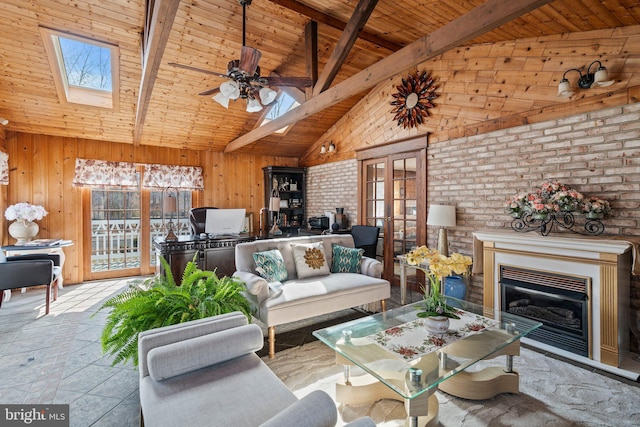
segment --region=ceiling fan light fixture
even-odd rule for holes
[[[260,100],[261,100],[263,105],[268,105],[273,102],[276,98],[277,94],[277,92],[271,89],[266,87],[262,87],[259,91]]]
[[[211,98],[225,108],[228,109],[229,103],[229,98],[224,96],[221,92],[220,92]]]
[[[250,98],[252,99],[248,99],[246,111],[251,113],[261,111],[263,107],[262,106],[258,100],[254,98]]]
[[[220,85],[220,93],[224,96],[230,99],[238,99],[240,96],[240,89],[238,83],[232,80],[224,82]]]

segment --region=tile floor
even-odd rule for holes
[[[2,304],[0,316],[0,404],[17,404],[58,403],[70,405],[70,427],[126,427],[139,425],[138,371],[131,364],[111,366],[111,357],[102,355],[100,344],[100,336],[107,312],[96,312],[105,300],[127,287],[130,282],[141,278],[88,282],[78,285],[68,285],[59,292],[58,300],[52,303],[50,314],[44,316],[45,288],[31,289],[24,293],[14,290],[11,300]],[[279,328],[276,338],[277,351],[300,345],[313,339],[311,332],[316,329],[344,321],[346,316],[353,317],[365,314],[349,310],[334,316],[328,316],[304,322],[301,329],[299,324]],[[392,296],[387,304],[388,309],[399,305],[399,288],[392,286]],[[409,303],[418,300],[421,296],[415,292],[408,295]],[[265,348],[261,355],[266,354]]]
[[[100,312],[94,316],[103,301],[127,286],[129,279],[85,283],[81,285],[68,285],[59,292],[58,301],[52,302],[49,316],[44,314],[45,288],[31,289],[24,293],[14,290],[10,302],[3,302],[0,314],[0,400],[3,404],[20,403],[61,403],[70,405],[70,426],[134,426],[139,424],[138,374],[132,365],[126,366],[120,364],[112,368],[110,358],[102,355],[99,341],[102,328],[107,312]]]
[[[117,280],[88,282],[78,285],[67,285],[59,292],[58,301],[52,302],[49,316],[44,314],[45,288],[31,288],[24,293],[14,290],[9,301],[4,301],[0,311],[0,404],[44,404],[49,403],[70,405],[70,427],[137,426],[139,421],[138,371],[131,364],[111,366],[111,358],[101,354],[100,335],[108,312],[97,312],[105,300],[127,287],[132,280],[142,280],[142,278],[128,278]],[[352,317],[366,314],[346,311],[337,316],[329,316],[304,323],[303,328],[284,327],[278,328],[277,340],[277,351],[297,346],[314,339],[310,333],[314,330],[344,320],[344,315]],[[267,355],[266,345],[259,355]],[[393,306],[394,302],[388,301],[388,307]]]

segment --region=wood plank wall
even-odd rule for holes
[[[307,167],[329,162],[354,158],[356,150],[428,133],[430,145],[448,141],[455,138],[486,133],[494,130],[541,122],[574,114],[625,104],[628,97],[640,83],[640,25],[621,28],[524,39],[491,44],[483,44],[453,49],[419,65],[416,69],[427,72],[436,79],[438,97],[434,101],[435,107],[429,110],[429,117],[424,125],[406,130],[393,121],[390,102],[400,80],[414,70],[408,70],[377,86],[326,133],[307,150],[300,160],[300,164]],[[600,60],[608,69],[615,84],[609,87],[584,90],[578,89],[572,98],[557,98],[557,86],[565,71],[575,67],[587,67],[593,60]],[[336,154],[319,156],[320,146],[330,141],[336,145]],[[576,73],[570,73],[567,77],[576,89]]]
[[[66,259],[64,274],[66,284],[81,283],[85,278],[83,267],[82,254],[91,248],[83,248],[82,192],[86,190],[73,187],[71,183],[74,175],[76,158],[84,158],[141,163],[153,163],[198,166],[203,168],[205,191],[194,193],[194,206],[215,206],[221,208],[244,208],[254,213],[254,230],[258,229],[259,211],[264,205],[263,194],[263,167],[270,165],[297,166],[298,159],[248,155],[225,155],[219,152],[197,151],[114,143],[92,140],[6,132],[6,142],[0,136],[0,146],[9,154],[10,186],[1,186],[2,196],[0,208],[3,216],[8,205],[26,201],[44,206],[50,214],[38,223],[40,230],[38,238],[58,237],[73,240],[74,245],[65,249]],[[4,220],[0,232],[3,246],[14,242],[8,234],[9,221]]]

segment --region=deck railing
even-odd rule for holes
[[[141,251],[140,247],[141,237],[141,225],[139,219],[131,219],[123,222],[111,223],[106,220],[92,220],[92,242],[91,271],[95,272],[100,271],[118,270],[128,268],[139,268],[141,264]],[[157,218],[150,221],[150,234],[149,238],[151,242],[157,237],[165,236],[167,232],[161,218]],[[179,222],[180,229],[173,231],[177,234],[190,235],[189,221],[184,219]],[[151,265],[155,265],[155,251],[152,244],[150,256]],[[173,226],[177,226],[175,220]]]

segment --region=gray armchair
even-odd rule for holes
[[[4,252],[0,251],[0,307],[1,307],[5,290],[37,286],[46,286],[46,303],[45,314],[49,314],[52,289],[53,286],[53,301],[57,300],[57,295],[58,291],[57,282],[61,272],[60,263],[60,256],[57,254],[30,254],[18,256],[5,257]]]
[[[139,390],[143,425],[148,427],[201,426],[213,427],[240,426],[285,427],[335,427],[337,419],[336,404],[327,393],[317,390],[299,400],[254,352],[262,348],[264,340],[260,326],[249,324],[246,316],[239,311],[140,332],[138,339],[138,365],[140,376]],[[375,423],[369,417],[350,423],[348,427],[375,427]]]

